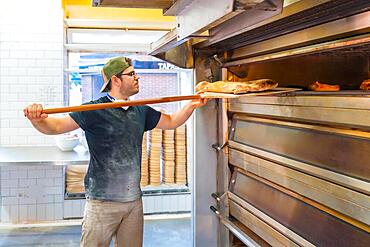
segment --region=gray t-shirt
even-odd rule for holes
[[[141,197],[140,181],[141,161],[141,152],[143,133],[154,128],[160,119],[161,113],[148,106],[131,106],[126,110],[119,108],[105,109],[99,110],[69,113],[74,120],[85,132],[86,137],[90,152],[90,160],[88,170],[84,180],[86,193],[86,198],[93,199],[124,202],[133,201]],[[84,104],[106,103],[111,102],[106,96]]]

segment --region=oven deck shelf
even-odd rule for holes
[[[287,93],[281,94],[278,96],[332,96],[351,97],[370,97],[370,91],[360,90],[343,90],[336,92],[324,92],[310,91],[306,91],[302,90],[302,91],[289,92]]]

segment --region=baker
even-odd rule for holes
[[[36,129],[42,133],[51,135],[61,134],[81,128],[85,133],[90,152],[90,158],[88,170],[84,180],[86,195],[86,204],[83,219],[82,227],[81,246],[91,247],[98,246],[108,246],[114,236],[116,246],[134,247],[143,245],[143,211],[140,184],[141,152],[143,133],[154,128],[165,129],[174,129],[185,123],[196,108],[205,105],[207,100],[203,98],[192,100],[181,109],[171,114],[162,113],[149,106],[134,106],[123,108],[112,108],[92,111],[74,112],[61,118],[48,117],[43,111],[42,104],[31,104],[23,110],[25,115]],[[104,83],[100,92],[108,92],[108,94],[96,100],[84,104],[95,104],[106,103],[119,100],[126,100],[139,92],[139,77],[136,73],[129,58],[125,57],[117,57],[108,61],[103,67],[102,72]]]

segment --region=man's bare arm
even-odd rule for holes
[[[49,135],[53,135],[60,134],[75,130],[75,129],[79,128],[78,124],[68,115],[66,117],[60,118],[48,117],[47,114],[42,113],[42,105],[38,104],[33,104],[24,109],[24,114],[30,121],[35,128],[42,133]]]
[[[181,109],[171,114],[166,114],[162,113],[159,121],[156,127],[156,128],[163,129],[174,129],[180,126],[186,122],[186,121],[191,115],[195,109],[206,104],[207,100],[208,99],[197,99],[191,101]]]

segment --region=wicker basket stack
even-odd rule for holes
[[[175,180],[176,184],[186,184],[187,182],[187,166],[186,168],[187,160],[186,153],[187,149],[186,142],[186,126],[184,125],[179,127],[175,130]]]
[[[147,133],[145,132],[143,136],[142,149],[141,168],[141,179],[140,184],[143,188],[143,186],[147,186],[149,182],[149,173],[147,148]]]
[[[175,135],[175,131],[173,130],[164,130],[163,133],[163,138],[162,142],[163,146],[163,177],[163,182],[166,184],[174,184],[175,182],[175,141],[174,137]]]
[[[149,181],[150,185],[156,186],[160,185],[160,180],[161,182],[160,175],[161,151],[162,145],[162,130],[158,129],[154,129],[150,131],[149,146]]]

